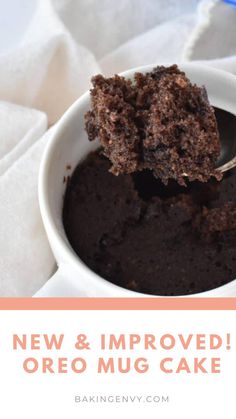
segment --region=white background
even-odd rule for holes
[[[17,312],[1,311],[0,316],[0,383],[1,393],[0,416],[9,419],[16,417],[33,418],[38,419],[51,417],[72,419],[81,417],[116,418],[129,415],[139,418],[143,417],[169,419],[180,417],[185,419],[210,418],[220,419],[227,414],[227,419],[235,419],[235,376],[236,372],[235,353],[236,334],[235,329],[236,312],[206,311],[99,311],[25,311]],[[146,352],[141,348],[136,351],[114,351],[110,353],[101,353],[105,356],[146,356],[150,363],[150,370],[144,374],[139,374],[134,371],[128,374],[106,374],[98,375],[96,371],[97,359],[101,355],[98,342],[100,333],[140,333],[151,333],[157,336],[167,333],[177,334],[200,333],[210,333],[223,334],[232,333],[232,350],[200,351],[190,350],[186,352],[178,345],[174,352],[160,350]],[[58,356],[72,358],[80,356],[86,357],[88,365],[87,371],[81,375],[73,373],[63,374],[26,374],[22,368],[23,359],[31,356],[38,357],[49,356],[57,358]],[[222,357],[221,374],[165,374],[160,372],[158,364],[163,356],[172,356],[177,359],[185,355],[190,361],[195,356]],[[46,350],[42,347],[41,351],[12,351],[12,336],[13,332],[19,334],[28,333],[65,333],[65,341],[60,353]],[[74,399],[75,395],[101,395],[169,395],[170,403],[100,404],[75,404]],[[92,350],[83,352],[74,349],[76,336],[84,332],[88,337]]]
[[[20,43],[22,36],[23,36],[32,16],[37,4],[37,0],[0,0],[0,54],[5,53],[13,49]]]

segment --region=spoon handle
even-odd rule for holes
[[[216,170],[220,171],[222,173],[229,170],[234,168],[236,165],[236,155],[234,158],[226,163],[219,167],[218,166]]]

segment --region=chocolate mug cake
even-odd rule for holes
[[[68,239],[76,253],[91,269],[104,278],[120,286],[142,293],[164,295],[186,295],[213,289],[234,279],[236,270],[236,169],[226,173],[221,181],[215,169],[220,150],[219,136],[230,135],[236,130],[236,118],[224,111],[212,108],[209,104],[204,89],[191,85],[186,76],[175,67],[165,69],[153,71],[157,80],[157,89],[155,96],[144,75],[136,76],[137,84],[143,89],[128,94],[124,80],[116,76],[108,82],[100,75],[95,78],[91,111],[85,116],[89,139],[100,138],[102,148],[92,153],[75,170],[66,190],[63,212],[63,222]],[[165,121],[164,114],[169,110],[163,106],[164,88],[160,81],[164,74],[166,78],[166,86],[172,88],[176,77],[178,86],[172,95],[167,92],[168,100],[174,100],[173,113]],[[123,102],[119,109],[119,93],[127,96],[127,110]],[[114,102],[107,95],[111,95],[114,82]],[[117,115],[122,115],[122,125],[117,119]],[[169,75],[173,78],[170,84],[167,80]],[[157,98],[159,85],[161,98]],[[130,128],[131,114],[134,122]],[[130,102],[135,109],[130,110]],[[179,108],[180,116],[175,115]],[[161,125],[157,125],[161,117]],[[150,72],[146,77],[152,77]]]

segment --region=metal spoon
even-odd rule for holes
[[[219,132],[220,136],[221,148],[221,152],[220,157],[217,163],[217,169],[222,173],[231,169],[236,166],[236,116],[226,111],[216,108],[215,109],[215,113],[218,125]]]

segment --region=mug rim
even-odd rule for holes
[[[174,296],[150,294],[146,294],[124,288],[107,280],[96,273],[85,264],[75,252],[69,242],[63,238],[59,232],[50,208],[49,200],[48,181],[49,172],[51,160],[53,159],[55,149],[63,131],[73,118],[79,111],[81,105],[90,100],[90,91],[88,90],[75,101],[65,112],[52,130],[51,135],[46,146],[40,163],[38,185],[38,193],[40,210],[42,218],[47,235],[53,243],[59,249],[59,253],[63,252],[66,261],[64,264],[71,264],[79,269],[83,271],[83,275],[89,275],[91,283],[97,281],[108,289],[121,292],[126,296],[134,297],[185,298],[190,298],[209,297],[213,293],[212,297],[220,297],[221,291],[229,290],[235,285],[236,279],[231,280],[231,281],[216,288],[193,294],[178,295]],[[230,73],[202,64],[192,62],[188,63],[180,63],[179,67],[186,71],[190,68],[201,71],[210,76],[214,74],[219,77],[234,83],[236,89],[236,77]],[[158,65],[171,65],[169,62],[162,64],[151,64],[130,69],[118,74],[127,78],[131,78],[136,72],[146,72],[151,70]],[[58,267],[60,268],[61,261],[57,259]],[[66,234],[64,230],[65,239]],[[52,251],[54,255],[54,249]]]

